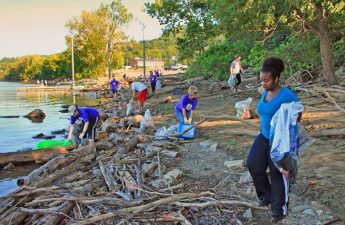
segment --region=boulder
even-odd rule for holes
[[[42,110],[38,109],[36,109],[24,116],[25,118],[34,119],[42,120],[44,119],[46,115],[45,114]]]
[[[40,133],[32,137],[34,139],[40,139],[44,137],[45,135],[42,133]]]

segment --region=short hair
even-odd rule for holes
[[[238,58],[242,56],[240,54],[236,54],[235,57],[236,60]]]
[[[261,71],[262,72],[267,72],[271,73],[272,78],[275,79],[278,77],[279,80],[281,74],[284,70],[285,68],[283,60],[279,58],[275,57],[269,57],[264,60],[263,65]]]
[[[192,95],[193,94],[198,93],[198,88],[195,86],[190,86],[188,89],[188,95]]]

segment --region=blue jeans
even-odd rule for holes
[[[184,120],[183,113],[177,110],[176,111],[176,116],[178,120],[180,123],[184,123]],[[190,117],[191,111],[186,111],[186,115],[187,119]]]

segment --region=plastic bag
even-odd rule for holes
[[[304,110],[303,105],[299,102],[293,102],[289,103],[282,104],[280,108],[274,115],[271,120],[270,126],[271,125],[269,141],[271,148],[270,152],[270,156],[273,162],[278,169],[285,177],[289,179],[291,183],[294,183],[297,175],[298,161],[299,135],[299,128],[297,122],[298,114]]]
[[[237,82],[238,82],[236,76],[235,75],[231,75],[228,80],[228,83],[230,87],[232,87],[236,86]]]
[[[139,128],[140,133],[147,133],[151,130],[154,130],[155,129],[154,124],[154,122],[151,114],[149,109],[147,110],[146,111],[144,117],[140,123],[140,130]]]
[[[248,98],[248,99],[240,101],[235,104],[235,107],[237,111],[237,115],[235,115],[239,118],[246,119],[250,119],[254,117],[254,113],[251,108],[252,98]]]
[[[160,128],[156,131],[155,136],[155,138],[158,140],[162,140],[166,139],[167,134],[167,130],[165,126],[164,126]]]
[[[126,116],[129,116],[133,114],[134,112],[134,101],[132,100],[131,99],[127,105]]]
[[[156,85],[156,89],[158,90],[162,88],[162,85],[160,80],[157,80]]]
[[[173,135],[178,133],[178,124],[170,126],[167,130],[167,135],[170,136],[168,135]]]
[[[178,125],[173,125],[168,128],[168,129],[164,126],[157,130],[157,132],[155,134],[156,139],[161,140],[163,140],[167,138],[167,136],[171,136],[172,135],[177,134],[178,130]]]

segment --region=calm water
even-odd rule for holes
[[[19,118],[0,118],[0,152],[10,152],[19,150],[28,147],[32,148],[41,140],[31,138],[40,133],[50,135],[52,131],[64,129],[68,130],[69,123],[68,118],[68,114],[59,112],[62,108],[63,105],[69,105],[73,103],[73,97],[71,93],[64,94],[60,93],[43,92],[37,93],[17,93],[15,88],[20,87],[31,86],[26,84],[5,82],[0,82],[0,94],[1,98],[0,105],[0,116],[19,115]],[[35,123],[23,116],[35,109],[39,109],[43,110],[46,116],[42,123]],[[75,101],[79,105],[96,105],[96,99],[91,97],[87,99],[77,96]],[[62,135],[56,137],[56,139],[63,139]]]
[[[0,118],[0,153],[17,151],[26,148],[33,148],[41,140],[31,138],[39,133],[50,135],[52,131],[64,129],[68,130],[69,124],[68,114],[59,112],[62,108],[63,105],[69,105],[73,103],[73,95],[70,93],[65,94],[59,93],[44,92],[36,93],[17,93],[15,88],[19,87],[34,86],[25,84],[8,82],[0,82],[0,116],[8,116],[19,115],[19,118]],[[17,188],[16,182],[17,178],[14,177],[10,179],[0,180],[0,196],[3,196],[16,190]],[[40,109],[45,112],[46,116],[42,123],[34,123],[23,116],[35,109]],[[95,97],[88,97],[76,96],[76,104],[83,106],[89,106],[96,105],[98,101]],[[57,135],[55,139],[63,139],[63,135]]]

